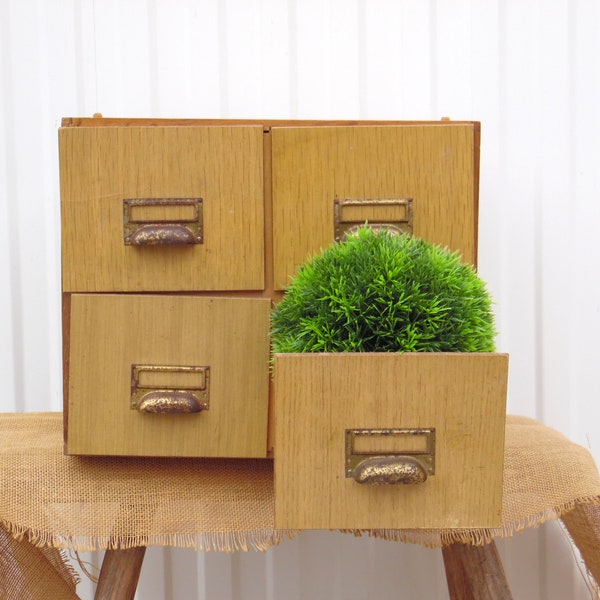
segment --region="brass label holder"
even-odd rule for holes
[[[203,198],[140,198],[123,200],[123,237],[125,245],[137,246],[178,245],[202,244],[204,236],[203,229]],[[136,217],[135,213],[142,214]]]
[[[436,441],[435,428],[391,428],[389,429],[349,429],[345,431],[345,478],[352,478],[359,483],[384,484],[411,483],[409,484],[423,483],[429,475],[435,475],[435,447]]]
[[[349,235],[356,232],[358,228],[366,224],[371,228],[377,230],[386,230],[399,235],[404,234],[413,235],[413,198],[397,198],[395,199],[334,199],[334,238],[336,242],[342,241]]]
[[[130,409],[145,413],[182,414],[195,413],[209,409],[210,377],[210,366],[175,366],[141,365],[133,364],[131,368],[131,392]]]

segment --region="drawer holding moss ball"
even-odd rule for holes
[[[419,528],[492,527],[500,525],[508,356],[494,352],[495,329],[490,297],[483,282],[472,267],[462,262],[457,254],[422,239],[364,225],[337,245],[332,245],[303,265],[272,314],[272,341],[274,353],[276,423],[275,442],[276,521],[280,528],[384,529]]]

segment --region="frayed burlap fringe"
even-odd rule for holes
[[[142,546],[167,546],[192,549],[198,551],[231,553],[240,551],[247,552],[252,550],[263,552],[279,544],[285,539],[291,539],[300,533],[296,530],[280,530],[266,529],[254,531],[234,531],[191,533],[174,533],[157,535],[121,536],[117,538],[108,536],[98,536],[93,538],[85,536],[67,536],[49,532],[36,531],[0,519],[0,525],[18,541],[26,541],[39,548],[45,547],[82,552],[119,549],[127,549]]]
[[[411,529],[401,530],[395,529],[343,530],[344,533],[350,533],[357,537],[367,536],[388,541],[416,544],[431,548],[437,548],[456,543],[461,543],[479,546],[487,544],[498,538],[509,538],[525,529],[538,527],[546,522],[559,519],[579,505],[589,505],[600,506],[600,495],[576,500],[555,508],[546,510],[536,515],[531,515],[514,522],[504,523],[496,528],[426,529]]]

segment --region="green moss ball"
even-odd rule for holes
[[[280,353],[323,352],[490,352],[495,350],[495,330],[490,297],[483,282],[472,267],[461,262],[458,254],[415,237],[396,235],[363,227],[345,241],[331,246],[300,268],[282,300],[273,308],[271,326],[273,351]]]

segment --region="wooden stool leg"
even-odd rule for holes
[[[136,591],[146,547],[135,547],[130,549],[118,550],[107,550],[104,557],[95,594],[95,600],[133,600]]]
[[[513,600],[495,543],[493,541],[483,546],[475,546],[456,543],[442,548],[449,592],[451,600]]]

